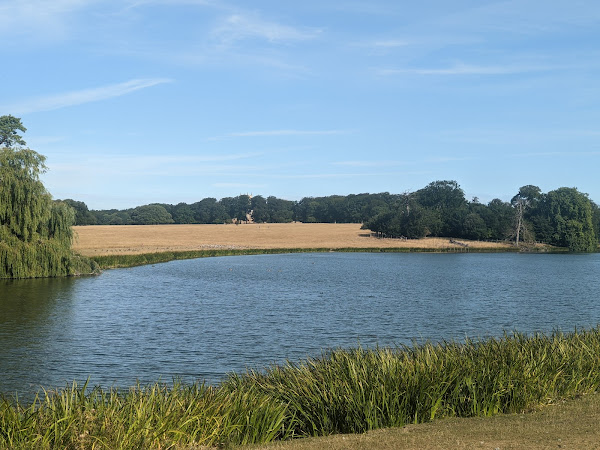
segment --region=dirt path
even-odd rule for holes
[[[320,449],[343,450],[377,450],[408,449],[412,450],[473,449],[499,450],[516,449],[538,450],[547,449],[600,449],[600,394],[591,394],[578,399],[541,407],[532,413],[500,415],[488,418],[460,418],[443,419],[421,425],[411,425],[401,428],[376,430],[365,434],[345,435],[337,435],[319,438],[300,439],[295,441],[274,443],[269,445],[249,447],[254,450],[315,450]]]

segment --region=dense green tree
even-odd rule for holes
[[[438,216],[440,224],[440,229],[436,227],[430,230],[433,236],[438,236],[455,237],[460,236],[462,228],[462,224],[467,213],[467,202],[463,191],[456,181],[443,180],[433,182],[415,193],[417,201],[420,205],[434,212]]]
[[[592,210],[592,221],[596,236],[600,241],[600,206],[594,202],[591,202]]]
[[[305,197],[300,200],[297,204],[295,210],[295,220],[305,223],[313,223],[318,222],[316,215],[318,204],[318,200],[312,197]]]
[[[66,199],[62,201],[74,209],[75,215],[75,225],[93,225],[97,224],[97,219],[95,215],[90,212],[87,206],[84,202],[72,200],[73,199]]]
[[[237,197],[226,197],[220,200],[220,204],[224,207],[226,212],[231,219],[234,219],[239,222],[246,221],[247,217],[250,213],[251,209],[251,198],[247,195],[241,195]]]
[[[71,249],[73,234],[72,230],[75,214],[73,209],[64,202],[54,202],[38,177],[46,170],[45,157],[30,149],[0,148],[0,278],[26,278],[62,276],[94,271],[91,262],[73,255]]]
[[[485,211],[480,211],[479,213],[486,223],[489,233],[489,238],[495,240],[503,240],[511,235],[514,216],[514,210],[509,202],[505,202],[499,199],[493,199],[488,203]]]
[[[463,230],[462,229],[461,237],[473,240],[485,240],[489,238],[489,231],[484,220],[479,213],[471,212],[466,215],[463,222],[462,226]]]
[[[193,206],[185,203],[180,203],[176,205],[168,207],[167,205],[163,205],[166,211],[171,214],[174,223],[183,224],[191,224],[196,223],[195,217],[194,210]]]
[[[586,194],[580,192],[575,188],[563,187],[547,193],[545,197],[542,212],[546,217],[554,230],[550,244],[569,248],[570,251],[581,252],[587,252],[597,250],[598,240],[593,224],[592,203]]]
[[[257,195],[251,198],[251,210],[252,220],[257,223],[270,222],[270,216],[266,199],[259,195]]]
[[[97,224],[102,225],[128,225],[132,224],[131,213],[132,210],[123,210],[111,209],[109,210],[102,210],[90,211],[96,218]]]
[[[294,210],[295,202],[281,199],[279,199],[273,196],[269,196],[267,199],[267,207],[269,215],[269,221],[273,223],[288,223],[293,221],[294,217]]]
[[[24,146],[27,144],[18,133],[20,131],[24,133],[26,129],[20,121],[22,120],[11,115],[5,115],[0,117],[0,147],[11,148],[15,146]]]
[[[197,210],[203,214],[206,213],[206,221],[200,223],[209,223],[213,224],[226,223],[230,223],[232,220],[225,207],[221,202],[219,202],[214,198],[206,198],[197,203],[199,210]]]
[[[141,225],[167,224],[174,223],[171,214],[166,210],[164,206],[157,204],[151,204],[134,208],[131,213],[132,224]]]
[[[516,245],[519,246],[521,240],[531,240],[533,235],[531,228],[531,220],[529,220],[539,206],[539,202],[543,199],[543,195],[539,187],[531,185],[521,186],[518,192],[511,200],[515,213],[513,232]]]
[[[16,150],[5,148],[0,151],[0,179],[1,183],[0,198],[0,222],[5,229],[22,241],[30,242],[37,232],[42,229],[49,218],[51,201],[51,197],[39,179],[39,175],[46,170],[45,157],[29,149]]]
[[[412,239],[422,238],[431,234],[431,229],[439,226],[437,211],[423,207],[417,202],[415,197],[410,194],[404,194],[392,209],[381,213],[365,223],[364,227],[380,234],[384,237],[398,238],[402,237]]]

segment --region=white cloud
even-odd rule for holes
[[[220,183],[216,183],[212,184],[213,187],[222,188],[231,188],[248,189],[265,188],[269,185],[265,184],[252,184],[236,183],[222,182],[218,182]]]
[[[345,134],[348,132],[344,130],[301,130],[285,129],[283,130],[253,131],[243,132],[235,132],[228,135],[230,137],[245,137],[268,136],[291,136],[314,135],[330,135]]]
[[[430,69],[419,68],[399,69],[380,69],[378,72],[382,75],[398,75],[402,74],[415,75],[505,75],[532,72],[542,72],[559,68],[558,67],[544,66],[513,66],[509,65],[503,66],[484,66],[465,64],[456,64],[453,66],[444,68]]]
[[[10,105],[4,105],[0,106],[0,110],[4,110],[11,111],[15,114],[25,114],[34,112],[47,111],[99,101],[121,96],[143,89],[165,83],[171,82],[172,80],[161,78],[153,79],[136,79],[121,83],[93,88],[34,98],[26,100]]]
[[[384,48],[388,49],[402,47],[409,45],[408,42],[400,40],[379,40],[381,41],[376,41],[371,44],[373,47],[380,48]]]
[[[234,174],[241,176],[250,172],[257,173],[270,167],[263,165],[253,165],[246,162],[235,163],[236,161],[252,159],[263,155],[258,152],[250,153],[243,153],[220,155],[118,155],[103,154],[102,158],[94,157],[83,157],[78,160],[73,160],[73,156],[69,155],[68,162],[49,162],[50,174],[62,174],[65,179],[85,173],[106,177],[137,177],[160,176],[166,177],[203,176],[221,175],[226,176]]]
[[[18,1],[5,1],[0,4],[0,35],[31,35],[51,39],[62,38],[69,33],[67,23],[73,14],[89,6],[94,0],[80,0],[20,0]]]
[[[459,64],[450,67],[429,69],[425,68],[384,69],[379,69],[378,74],[386,76],[405,74],[420,75],[448,75],[452,76],[469,75],[500,75],[515,74],[533,72],[539,72],[558,69],[560,67],[545,66],[523,66],[515,65],[493,66]]]
[[[373,177],[380,178],[384,176],[420,175],[430,173],[430,171],[379,171],[375,172],[366,172],[344,173],[324,173],[302,174],[293,174],[281,175],[277,174],[273,175],[264,175],[277,179],[325,179],[348,178],[355,178]]]
[[[441,156],[437,157],[434,157],[428,158],[423,162],[426,163],[446,163],[450,162],[469,161],[478,159],[480,158],[466,157],[454,157]]]
[[[127,9],[139,8],[148,5],[170,5],[168,6],[177,5],[185,5],[208,6],[214,6],[218,4],[218,3],[212,0],[136,0],[131,2],[127,7]]]
[[[320,30],[312,29],[300,29],[289,26],[267,21],[255,16],[240,13],[230,15],[218,26],[213,31],[213,35],[223,43],[226,44],[251,38],[256,38],[265,39],[271,42],[284,41],[292,41],[314,39],[320,32]]]
[[[584,157],[593,156],[591,157],[600,156],[600,151],[555,151],[551,152],[543,152],[527,153],[523,153],[513,154],[512,156],[535,157],[572,157],[577,156]]]
[[[511,0],[507,1],[495,1],[468,9],[446,15],[431,25],[459,31],[468,30],[472,32],[493,32],[523,34],[535,34],[546,33],[560,29],[564,27],[581,26],[596,26],[600,13],[600,7],[597,2],[583,2],[578,5],[571,1],[565,0],[556,0],[549,2],[541,2],[537,0]]]
[[[382,161],[360,160],[356,160],[352,161],[345,161],[333,162],[334,165],[350,167],[388,167],[390,166],[406,164],[405,162],[397,161]]]

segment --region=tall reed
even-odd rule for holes
[[[556,332],[549,335],[506,334],[502,337],[475,341],[430,343],[396,348],[333,350],[317,358],[271,367],[264,371],[230,375],[218,386],[179,383],[138,386],[124,392],[73,385],[56,392],[44,392],[29,405],[5,398],[0,401],[0,448],[183,448],[194,445],[240,444],[266,442],[277,439],[364,431],[377,428],[424,422],[447,416],[487,416],[499,413],[518,412],[556,399],[597,390],[600,385],[600,328],[566,333]]]

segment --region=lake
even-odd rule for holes
[[[126,388],[136,383],[171,382],[175,376],[189,382],[200,380],[217,384],[229,372],[266,368],[269,364],[321,355],[327,348],[393,346],[416,342],[499,336],[505,331],[544,332],[596,327],[600,319],[600,254],[468,254],[312,253],[207,258],[107,271],[100,276],[76,279],[0,280],[0,392],[28,397],[41,388],[63,387],[72,381],[84,382],[89,376],[91,385]]]

